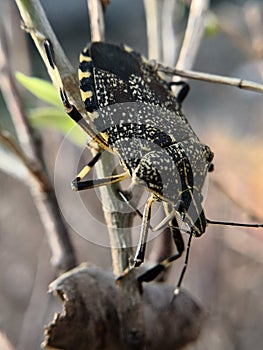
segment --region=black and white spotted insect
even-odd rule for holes
[[[181,256],[184,250],[184,242],[180,231],[186,230],[189,234],[188,244],[184,267],[174,293],[178,293],[188,261],[191,238],[195,236],[199,237],[205,232],[207,224],[221,224],[206,218],[202,206],[202,189],[208,172],[213,170],[213,153],[207,145],[202,144],[182,112],[181,105],[188,92],[188,84],[180,82],[182,88],[176,96],[173,92],[172,85],[177,83],[170,83],[159,74],[154,65],[128,47],[99,42],[93,42],[81,53],[79,70],[80,90],[88,117],[82,116],[74,106],[69,103],[66,92],[61,82],[60,94],[67,113],[97,142],[101,149],[116,154],[125,172],[102,179],[88,180],[83,179],[100,158],[101,152],[97,153],[90,163],[85,166],[72,183],[73,189],[78,191],[109,184],[131,178],[132,184],[141,186],[150,193],[142,215],[142,223],[139,244],[130,268],[138,267],[144,260],[152,204],[157,201],[162,201],[167,215],[162,224],[168,224],[177,249],[177,253],[161,262],[137,278],[141,282],[148,282],[152,280],[172,262]],[[52,54],[51,43],[45,39],[44,45],[51,68],[58,74]],[[258,227],[263,225],[257,224],[236,224],[241,226]],[[131,205],[123,192],[120,193],[121,198]],[[235,225],[235,223],[225,223],[224,224]]]

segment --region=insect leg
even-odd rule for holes
[[[96,187],[113,184],[114,183],[119,182],[129,177],[129,173],[125,172],[121,174],[114,175],[107,177],[99,179],[88,180],[82,181],[82,179],[87,173],[90,169],[88,163],[81,171],[78,175],[72,182],[72,189],[75,191],[79,191],[89,189]]]
[[[143,219],[143,215],[139,209],[130,201],[123,191],[119,190],[118,192],[123,201],[130,207],[132,211],[133,211],[142,219]],[[149,227],[153,232],[154,230],[154,229],[149,223]]]
[[[97,152],[96,154],[89,163],[84,166],[77,176],[72,182],[72,189],[76,191],[82,190],[81,189],[82,183],[81,181],[91,170],[98,161],[100,158],[102,154],[101,152]]]
[[[143,214],[141,212],[129,199],[125,194],[123,191],[119,190],[118,192],[123,201],[129,206],[132,210],[133,211],[141,218],[143,218]]]
[[[192,233],[190,233],[187,245],[186,255],[185,258],[184,265],[181,272],[177,285],[174,291],[174,296],[178,295],[179,294],[181,285],[187,268],[190,254],[191,241],[193,236],[193,231],[190,232]]]
[[[152,205],[155,200],[155,196],[151,195],[148,200],[146,205],[145,206],[143,214],[143,217],[141,229],[139,241],[135,256],[133,260],[133,267],[137,267],[141,265],[143,263],[145,255],[146,245],[148,233],[150,225],[151,209]]]
[[[107,150],[109,149],[108,144],[100,134],[96,134],[92,128],[89,123],[81,114],[74,105],[70,103],[67,95],[59,72],[54,60],[53,49],[52,44],[49,39],[43,37],[43,46],[51,69],[53,73],[54,84],[60,93],[60,97],[64,107],[65,111],[86,133],[104,149]]]
[[[178,227],[178,223],[176,218],[174,216],[173,220],[170,221],[169,226],[172,233],[173,239],[177,249],[177,253],[164,260],[157,264],[147,271],[138,277],[138,282],[140,283],[145,282],[149,282],[153,280],[164,270],[174,261],[181,257],[182,254],[184,250],[184,242],[179,228]]]
[[[171,263],[181,257],[184,250],[184,242],[181,234],[181,230],[179,229],[179,225],[175,216],[169,222],[169,227],[172,234],[173,239],[177,249],[177,253],[173,255],[168,258],[163,260],[141,275],[137,279],[140,284],[143,282],[149,282],[153,280],[163,271],[169,267]],[[192,237],[194,231],[192,230],[191,232],[187,231],[190,235],[188,241],[186,255],[184,263],[177,285],[174,291],[174,296],[178,294],[188,265],[189,256]],[[128,199],[122,192],[118,192],[124,200],[138,215],[144,219],[144,215],[147,207],[147,204],[143,215],[141,213]],[[161,222],[157,227],[159,230],[159,226],[164,224]],[[143,257],[144,257],[145,250],[144,246]],[[138,266],[144,261],[140,261],[140,264],[134,266]],[[140,246],[139,244],[137,251],[138,252]],[[166,211],[168,214],[168,205]],[[157,228],[152,228],[153,231]],[[136,264],[136,257],[134,260]],[[168,216],[171,214],[169,212]],[[149,224],[148,228],[151,226]]]
[[[149,223],[149,227],[153,233],[160,230],[165,227],[170,220],[175,216],[175,211],[171,210],[173,211],[168,212],[164,219],[158,224],[156,225],[158,226],[152,227]],[[143,218],[143,214],[141,212],[128,198],[123,191],[119,190],[118,192],[120,196],[127,205],[142,219]],[[186,230],[181,228],[180,230],[186,231]],[[189,232],[188,229],[187,232]]]
[[[172,87],[174,85],[180,85],[182,86],[177,95],[178,96],[176,96],[179,103],[182,104],[182,103],[185,99],[187,96],[189,92],[190,88],[189,84],[183,81],[173,81],[169,83],[169,86]]]

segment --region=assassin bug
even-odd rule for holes
[[[72,182],[73,190],[79,191],[109,184],[131,178],[132,184],[141,186],[150,193],[142,215],[130,202],[122,191],[119,196],[130,205],[142,218],[141,232],[138,246],[130,268],[140,266],[144,259],[152,205],[157,201],[162,201],[167,216],[158,228],[168,223],[178,253],[164,260],[138,277],[139,283],[151,281],[172,262],[180,257],[185,249],[181,233],[184,229],[178,220],[183,222],[188,228],[189,237],[184,267],[181,273],[175,294],[179,291],[188,261],[191,240],[193,236],[199,237],[205,232],[207,224],[222,224],[255,227],[263,227],[261,224],[224,223],[207,219],[202,208],[202,188],[208,172],[213,170],[213,153],[207,145],[201,143],[182,112],[181,105],[189,90],[188,85],[184,82],[170,83],[159,74],[155,67],[140,55],[125,46],[96,42],[91,43],[80,55],[79,77],[81,94],[89,119],[82,116],[74,106],[70,104],[57,70],[53,57],[51,43],[45,38],[44,45],[49,63],[59,83],[61,98],[67,113],[75,121],[97,142],[101,149],[111,152],[118,156],[124,172],[107,178],[91,180],[82,180],[101,157],[101,152],[97,153]],[[173,83],[183,85],[176,97],[172,90]]]

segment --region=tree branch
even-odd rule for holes
[[[22,162],[28,170],[23,180],[30,189],[32,195],[37,208],[46,233],[52,254],[52,262],[59,272],[65,271],[76,266],[76,260],[73,248],[66,228],[63,222],[53,190],[49,181],[42,155],[39,140],[29,125],[23,107],[23,105],[16,87],[13,75],[9,66],[9,61],[6,39],[2,27],[1,34],[0,69],[0,83],[2,91],[21,145],[21,150],[6,133],[1,132],[0,138],[9,148]]]
[[[120,201],[117,195],[117,192],[120,188],[118,184],[115,184],[111,186],[104,186],[99,188],[101,196],[102,207],[109,233],[111,248],[113,265],[113,269],[116,276],[120,276],[128,266],[129,260],[133,253],[131,241],[131,230],[133,214],[123,210],[124,203]],[[103,41],[104,37],[104,22],[103,9],[101,1],[95,0],[88,0],[88,4],[91,33],[91,41]],[[99,178],[102,178],[111,175],[115,165],[114,157],[109,152],[104,152],[102,161],[96,164],[96,171]]]
[[[146,20],[147,33],[148,53],[148,58],[151,59],[162,60],[162,43],[160,27],[161,27],[161,18],[160,14],[163,3],[158,0],[144,0],[144,5]]]

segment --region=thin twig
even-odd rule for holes
[[[133,215],[123,212],[120,207],[120,202],[116,195],[118,190],[120,189],[118,184],[100,187],[100,190],[102,206],[109,234],[111,249],[113,266],[113,270],[116,276],[120,276],[127,267],[129,263],[129,259],[133,253],[131,246],[131,228]],[[104,37],[104,20],[103,9],[101,1],[95,0],[88,0],[88,4],[91,33],[91,41],[103,41]],[[102,159],[102,161],[96,164],[96,170],[98,178],[102,178],[110,175],[115,167],[114,157],[110,153],[104,152]],[[126,230],[122,228],[126,226]]]
[[[144,5],[146,20],[147,32],[148,54],[148,59],[153,59],[162,60],[162,43],[160,27],[161,27],[161,20],[160,11],[162,7],[162,3],[158,0],[144,0]]]
[[[1,48],[0,55],[1,77],[1,81],[2,92],[5,98],[6,103],[11,115],[16,119],[14,122],[16,130],[20,130],[17,133],[17,138],[27,157],[33,160],[36,158],[34,143],[31,135],[32,131],[28,123],[25,122],[26,118],[24,111],[23,104],[17,92],[17,89],[9,66],[10,56],[5,33],[5,29],[2,23],[0,23],[0,36]]]
[[[180,16],[177,15],[180,5],[178,1],[170,0],[164,0],[161,15],[161,23],[160,30],[162,33],[162,39],[161,43],[162,47],[162,62],[169,66],[174,66],[175,60],[178,56],[181,41],[179,37],[176,33],[174,27],[175,20]]]
[[[22,180],[29,188],[37,208],[44,228],[51,252],[52,258],[52,264],[56,267],[58,275],[59,274],[76,266],[76,260],[74,250],[71,243],[68,232],[63,222],[53,190],[47,175],[40,145],[39,139],[35,134],[28,123],[24,109],[9,63],[10,62],[4,28],[1,26],[1,35],[0,68],[1,69],[0,80],[0,85],[15,128],[20,145],[20,148],[9,134],[0,129],[0,139],[17,158],[8,157],[1,158],[1,163],[3,163],[1,170]],[[28,304],[26,313],[31,315],[37,313],[38,317],[34,317],[35,323],[33,328],[32,320],[25,319],[24,326],[20,334],[20,349],[29,347],[23,347],[24,342],[28,342],[36,349],[36,332],[24,332],[25,329],[31,329],[39,330],[43,325],[43,319],[46,312],[46,305],[44,304],[36,310],[36,302],[33,304]],[[34,284],[34,297],[39,303],[39,287],[38,282]],[[9,169],[16,161],[13,172]]]
[[[213,74],[205,73],[196,71],[184,70],[174,69],[169,67],[165,67],[160,64],[156,64],[156,69],[167,74],[171,75],[175,75],[195,80],[204,81],[206,82],[227,85],[237,87],[237,88],[251,91],[259,93],[263,93],[263,85],[252,81],[244,80],[239,78],[235,78],[229,77]]]
[[[87,3],[89,14],[90,23],[91,35],[92,41],[104,41],[105,39],[104,21],[103,12],[103,6],[101,1],[90,1],[88,0]]]
[[[209,0],[192,0],[187,25],[183,42],[178,60],[176,66],[177,70],[191,69],[195,60],[198,51],[200,46],[204,31],[204,17],[206,13],[209,6]]]
[[[35,0],[15,0],[17,6],[23,21],[24,28],[29,32],[48,71],[50,77],[55,86],[57,82],[56,78],[54,75],[47,58],[46,52],[43,45],[43,39],[48,38],[52,44],[55,60],[57,66],[64,86],[70,101],[74,101],[74,104],[80,112],[84,112],[84,107],[80,97],[79,90],[70,87],[78,86],[78,80],[75,69],[74,69],[66,56],[53,31],[42,7],[39,1]]]

